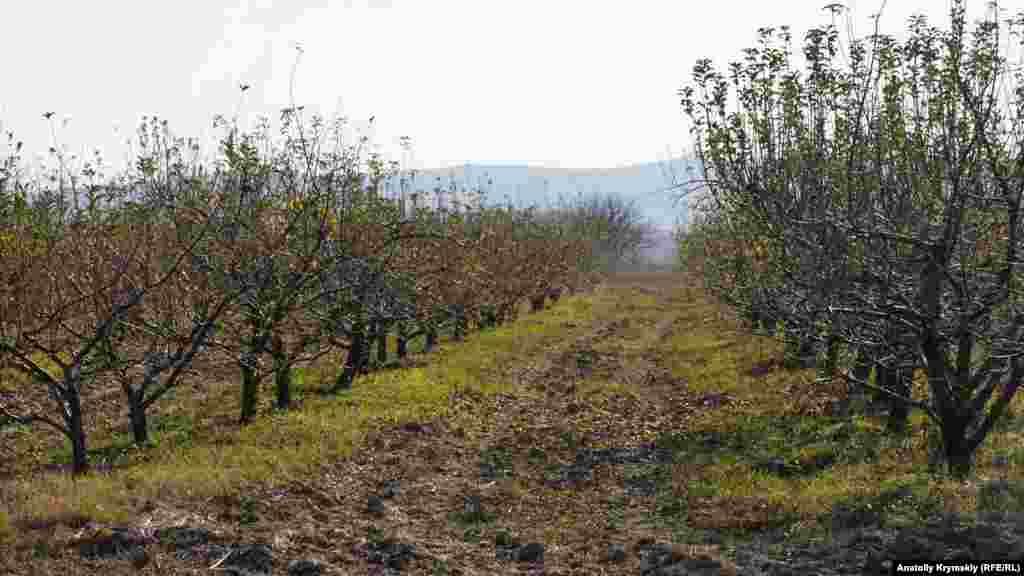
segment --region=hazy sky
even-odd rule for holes
[[[662,159],[691,147],[676,91],[687,82],[695,59],[709,56],[723,66],[755,42],[757,27],[790,24],[798,41],[809,26],[829,23],[828,0],[581,0],[374,0],[368,1],[79,0],[2,0],[0,7],[0,123],[25,142],[29,163],[51,145],[51,126],[41,114],[54,111],[52,127],[69,154],[100,148],[115,171],[129,151],[123,142],[134,134],[142,115],[159,114],[178,136],[197,136],[208,151],[223,132],[212,130],[212,115],[239,113],[244,127],[263,114],[277,122],[280,109],[289,105],[289,86],[294,67],[294,102],[328,116],[341,113],[365,132],[369,116],[376,116],[371,135],[383,152],[413,168],[429,168],[466,163],[526,164],[572,168],[611,167]],[[949,0],[888,0],[880,30],[899,35],[910,13],[922,12],[946,28]],[[867,34],[882,0],[851,1],[855,34]],[[403,155],[396,142],[405,134],[414,140],[413,156]],[[984,15],[985,3],[975,0],[968,4],[972,17]],[[1024,0],[1010,0],[1004,5],[1012,14],[1024,7]],[[252,85],[242,98],[238,83]],[[0,143],[0,156],[5,156],[6,136]]]

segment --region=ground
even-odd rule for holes
[[[781,346],[749,335],[684,273],[619,273],[590,293],[565,297],[546,311],[522,315],[514,325],[477,335],[406,363],[405,367],[358,379],[351,392],[327,398],[315,394],[316,383],[331,378],[330,364],[304,367],[297,381],[298,407],[284,414],[264,406],[258,421],[239,432],[235,419],[238,392],[230,371],[200,370],[194,382],[154,408],[155,447],[119,451],[108,469],[74,482],[51,463],[62,440],[42,431],[7,431],[11,462],[0,485],[0,510],[7,510],[7,540],[0,540],[0,572],[15,574],[203,574],[234,545],[262,543],[272,549],[275,573],[284,573],[289,561],[316,559],[324,574],[383,574],[386,566],[411,574],[653,574],[651,549],[663,542],[666,562],[710,558],[721,573],[735,573],[736,547],[755,538],[821,537],[820,517],[840,508],[871,503],[895,486],[901,495],[879,504],[894,522],[911,522],[926,506],[969,509],[976,501],[977,488],[928,478],[919,419],[899,442],[883,438],[880,418],[837,419],[827,412],[844,386],[815,383],[813,371],[784,371],[776,363]],[[92,448],[124,446],[124,418],[116,393],[99,390],[92,405],[108,415],[97,419],[89,440]],[[128,529],[137,541],[122,540],[123,548],[145,548],[145,554],[83,554],[91,543],[110,540],[113,528]],[[191,551],[171,541],[185,527],[203,534],[202,545]],[[1015,442],[1016,428],[1005,428],[983,449],[983,456]]]

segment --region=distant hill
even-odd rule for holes
[[[644,217],[657,228],[669,231],[677,221],[686,221],[686,203],[675,201],[677,191],[671,189],[673,176],[680,181],[687,179],[687,169],[699,165],[694,161],[675,159],[667,162],[654,162],[609,169],[560,169],[528,166],[476,165],[469,164],[458,167],[418,171],[409,189],[429,191],[438,186],[446,189],[453,180],[458,188],[474,189],[478,187],[486,191],[485,202],[492,205],[510,200],[514,205],[521,207],[532,205],[543,207],[556,205],[560,196],[570,201],[581,193],[618,194],[627,201],[632,201]],[[397,190],[397,183],[391,182],[389,188]]]
[[[660,262],[671,260],[675,253],[675,243],[672,239],[672,229],[677,222],[687,222],[687,209],[685,201],[677,201],[679,190],[673,188],[673,177],[678,185],[689,177],[688,169],[696,172],[699,165],[695,160],[674,159],[666,162],[652,162],[611,169],[560,169],[519,165],[477,165],[469,164],[458,167],[418,171],[406,189],[411,192],[418,191],[431,192],[436,186],[447,190],[453,181],[456,189],[481,189],[485,191],[485,203],[489,205],[502,204],[510,200],[517,207],[535,206],[542,208],[558,205],[560,197],[571,203],[579,194],[615,194],[634,204],[643,218],[656,229],[651,239],[654,245],[642,254],[650,260]],[[385,183],[385,195],[395,197],[400,189],[398,179]]]

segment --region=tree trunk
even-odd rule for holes
[[[283,410],[287,410],[291,405],[291,372],[288,365],[288,359],[285,350],[284,344],[280,336],[275,335],[272,341],[272,353],[274,364],[276,396],[276,408]]]
[[[543,311],[546,299],[542,293],[541,295],[530,298],[530,304],[531,312]]]
[[[371,368],[371,360],[373,337],[368,331],[368,327],[364,323],[363,327],[364,333],[362,347],[362,354],[356,366],[356,370],[355,375],[366,373]]]
[[[352,338],[345,365],[330,392],[334,393],[344,390],[351,389],[355,376],[362,371],[367,351],[365,325],[360,321],[353,323],[352,332]]]
[[[86,446],[86,435],[84,430],[81,400],[79,390],[80,380],[76,373],[73,382],[65,382],[67,387],[64,395],[67,411],[67,422],[70,433],[69,439],[72,445],[72,474],[78,476],[87,472],[89,467]]]
[[[834,336],[829,336],[826,352],[822,362],[819,366],[819,379],[826,380],[831,383],[835,375],[838,364],[838,358],[840,343],[839,338]]]
[[[279,364],[278,358],[275,358],[275,383],[277,395],[276,400],[276,405],[278,409],[286,410],[291,406],[291,372],[283,362]]]
[[[372,367],[379,361],[372,357],[372,354],[374,347],[378,340],[381,329],[381,325],[379,320],[373,320],[368,323],[367,330],[366,352],[367,360],[367,366]]]
[[[815,343],[812,339],[798,335],[792,336],[785,336],[785,344],[783,366],[788,369],[810,368],[816,366],[816,351]]]
[[[252,421],[255,416],[258,399],[258,360],[267,349],[267,345],[273,333],[263,331],[258,324],[251,325],[252,331],[251,340],[249,344],[250,349],[241,355],[239,363],[242,379],[241,409],[239,423],[244,425]]]
[[[408,327],[406,322],[403,321],[398,323],[396,329],[397,333],[396,338],[396,353],[399,359],[404,359],[407,355],[408,337],[407,339]]]
[[[858,347],[854,361],[854,365],[852,371],[852,376],[854,380],[848,380],[847,385],[847,393],[850,405],[854,408],[852,411],[859,411],[863,409],[867,397],[864,386],[858,383],[859,381],[868,382],[873,367],[871,358],[867,351],[862,347]]]
[[[877,362],[878,352],[861,347],[857,351],[853,373],[855,379],[867,381],[873,368],[875,373],[874,386],[885,388],[909,398],[911,393],[914,361],[907,359],[897,359],[895,366],[886,367]],[[851,383],[850,393],[859,397],[860,403],[869,402],[872,406],[883,405],[888,406],[887,430],[892,433],[899,433],[905,430],[909,420],[909,412],[911,407],[904,402],[876,390],[866,390],[855,383]]]
[[[426,337],[424,351],[428,353],[432,352],[436,345],[436,342],[438,338],[438,334],[436,326],[432,321],[425,327]]]
[[[562,294],[562,287],[549,288],[548,295],[551,299],[553,304],[556,304],[559,300]]]
[[[774,336],[776,332],[776,319],[769,313],[761,308],[761,305],[752,303],[751,316],[751,324],[754,331],[762,331],[769,336]]]
[[[947,466],[948,474],[955,479],[962,480],[968,477],[973,467],[973,452],[969,449],[966,436],[968,415],[947,413],[943,415],[942,438],[943,447],[942,454]]]
[[[481,307],[480,314],[480,325],[481,329],[491,328],[496,327],[497,323],[496,315],[497,317],[496,307],[490,303]]]
[[[243,425],[250,423],[255,416],[258,397],[258,384],[255,365],[256,355],[252,353],[245,353],[239,363],[242,379],[241,407],[239,423]]]
[[[377,350],[377,363],[382,366],[386,364],[388,355],[387,348],[387,341],[388,327],[385,322],[382,321],[378,323],[378,333],[376,334]]]
[[[773,319],[769,318],[769,314],[765,308],[765,303],[764,298],[760,290],[756,289],[751,293],[750,314],[749,318],[752,330],[756,332],[763,330],[770,336],[774,336],[775,327],[775,323]]]
[[[148,431],[147,420],[145,410],[143,403],[145,387],[141,387],[136,390],[129,388],[128,398],[130,425],[133,437],[133,442],[138,446],[142,446],[148,443]]]
[[[148,433],[147,420],[143,403],[145,392],[157,376],[157,372],[151,372],[147,369],[140,386],[136,388],[126,381],[121,382],[122,389],[129,409],[129,428],[132,434],[134,444],[140,447],[148,443]]]
[[[465,306],[461,304],[454,305],[454,332],[453,337],[456,342],[461,342],[464,338],[466,330],[466,325]]]
[[[900,395],[909,397],[911,390],[911,369],[900,367],[883,367],[879,366],[876,379],[879,386]],[[887,420],[887,431],[893,434],[899,434],[905,431],[908,423],[910,406],[906,402],[890,396],[886,396],[889,407],[889,412]]]
[[[339,375],[334,385],[330,391],[332,393],[336,393],[342,390],[346,390],[351,389],[355,375],[355,369],[352,363],[351,352],[350,350],[350,358]]]

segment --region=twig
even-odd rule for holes
[[[218,569],[221,564],[233,553],[230,549],[222,558],[208,568],[212,570]]]

